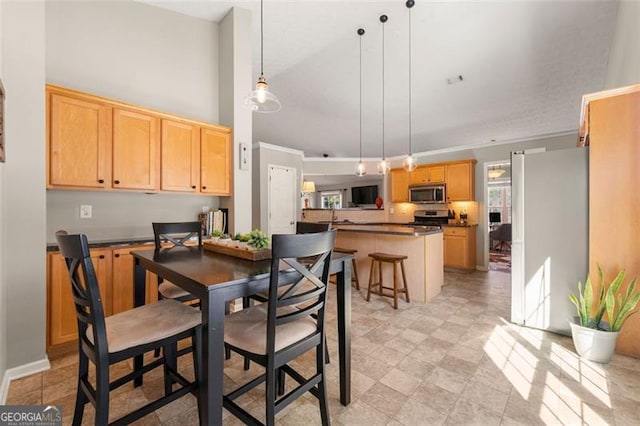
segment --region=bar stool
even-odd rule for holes
[[[357,252],[357,250],[353,249],[334,247],[333,251],[336,252],[349,254],[353,255],[352,260],[352,271],[353,269],[352,278],[352,283],[355,283],[356,289],[360,291],[359,282],[359,281],[356,262],[355,255]]]
[[[394,309],[397,309],[398,301],[398,293],[404,293],[406,302],[409,303],[410,301],[405,272],[404,263],[403,261],[408,258],[407,256],[382,253],[372,253],[367,256],[372,257],[368,289],[366,299],[368,302],[370,299],[370,292],[382,296],[389,297],[394,299]],[[382,263],[393,263],[393,287],[387,287],[383,285],[382,278]],[[404,288],[398,290],[397,276],[397,268],[398,262],[401,267]],[[373,283],[374,267],[377,262],[378,266],[378,272],[379,282]],[[394,294],[385,294],[382,289],[392,290]],[[372,291],[374,287],[378,287],[378,291]]]

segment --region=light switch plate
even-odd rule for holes
[[[92,217],[92,206],[90,205],[80,205],[80,218],[83,219],[87,219]]]
[[[239,146],[239,163],[240,161],[239,168],[242,170],[248,170],[249,168],[249,155],[248,148],[246,143],[240,143]]]

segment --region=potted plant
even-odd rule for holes
[[[251,231],[248,235],[249,238],[247,244],[251,250],[252,249],[257,250],[265,248],[269,246],[269,240],[268,236],[261,231],[256,229],[256,230]]]
[[[223,236],[223,232],[219,230],[213,230],[211,233],[211,241],[215,243]]]
[[[231,237],[227,234],[223,234],[220,238],[218,242],[221,245],[228,245],[231,241]]]
[[[575,348],[580,356],[592,361],[603,363],[609,362],[614,352],[618,334],[623,325],[629,317],[637,312],[635,308],[640,300],[640,292],[635,292],[636,278],[631,281],[626,292],[622,293],[621,288],[625,275],[625,270],[620,271],[610,285],[606,285],[602,268],[598,265],[601,286],[596,300],[594,300],[595,292],[589,275],[583,288],[582,282],[578,282],[578,297],[570,293],[569,298],[576,307],[578,315],[575,322],[570,323],[572,331],[572,337]],[[608,323],[601,320],[606,310]],[[595,310],[593,309],[595,301]]]
[[[236,233],[233,238],[235,247],[241,249],[246,249],[248,248],[248,244],[247,244],[249,240],[250,239],[249,234]]]

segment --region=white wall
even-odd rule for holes
[[[616,28],[611,47],[606,79],[605,88],[613,88],[640,83],[640,3],[636,0],[624,0],[618,2],[618,10]]]
[[[4,395],[6,383],[4,379],[6,370],[7,350],[7,327],[6,308],[7,304],[6,293],[5,266],[5,243],[4,230],[5,226],[4,215],[4,211],[6,204],[4,197],[4,163],[0,163],[0,404],[4,404],[6,395]],[[3,16],[3,3],[0,1],[0,80],[3,80],[2,54],[3,26],[2,22]]]
[[[220,123],[233,128],[232,170],[233,174],[232,190],[233,196],[221,199],[221,206],[229,208],[229,229],[232,233],[249,231],[252,226],[252,174],[251,146],[252,134],[252,113],[243,102],[251,87],[252,53],[251,25],[252,19],[251,12],[245,9],[234,7],[220,23],[220,41],[219,45],[220,55],[220,93],[221,105],[226,105],[220,111]],[[241,169],[238,160],[241,143],[247,148],[248,165],[246,169]]]
[[[3,80],[6,91],[6,135],[7,161],[4,165],[4,192],[2,200],[3,213],[4,267],[4,278],[7,302],[6,309],[7,369],[46,359],[45,350],[45,231],[45,151],[44,147],[45,133],[44,87],[45,81],[45,7],[43,1],[11,2],[2,3],[2,68]]]
[[[46,3],[46,78],[48,82],[179,115],[218,124],[218,24],[190,17],[134,1],[120,1],[58,1]],[[203,206],[218,207],[218,197],[164,194],[76,192],[51,190],[47,192],[47,240],[53,242],[55,231],[62,228],[74,232],[85,232],[92,239],[151,236],[151,221],[175,221],[195,219]],[[93,204],[93,218],[80,221],[78,212],[79,204]]]

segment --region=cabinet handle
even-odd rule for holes
[[[104,259],[106,257],[103,255],[99,255],[100,260],[101,259]]]
[[[120,254],[115,254],[114,257],[119,258],[120,256]]]
[[[120,184],[120,181],[118,180],[114,180],[114,184]]]
[[[202,186],[202,189],[205,190],[206,190],[206,186]]]
[[[103,179],[99,179],[98,182],[98,183],[103,184],[104,182],[104,180]]]
[[[194,185],[191,186],[192,189],[196,189],[196,186]]]

